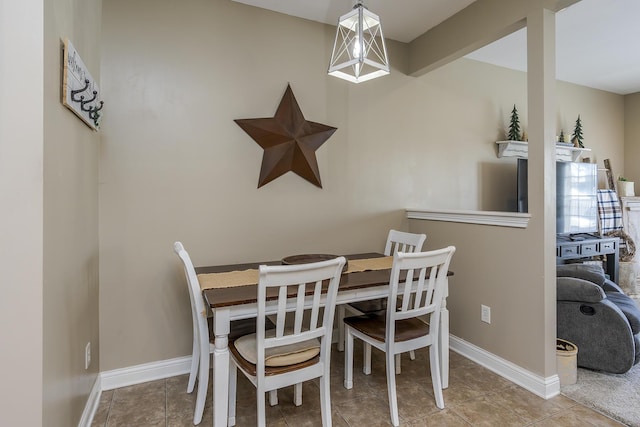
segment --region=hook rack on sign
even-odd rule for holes
[[[87,69],[79,54],[68,39],[65,39],[63,49],[63,61],[64,65],[62,98],[62,103],[72,111],[90,127],[94,130],[98,129],[104,103],[100,98],[98,86]]]

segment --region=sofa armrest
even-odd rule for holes
[[[557,277],[571,277],[578,278],[589,281],[601,286],[605,283],[606,277],[601,266],[597,265],[581,264],[565,264],[556,266],[556,273]]]
[[[629,323],[624,315],[617,306],[607,299],[597,303],[562,301],[557,301],[557,336],[574,344],[578,347],[577,363],[581,367],[615,373],[624,373],[632,367],[636,359],[636,351],[634,337]]]
[[[559,301],[570,301],[595,303],[602,301],[605,297],[605,292],[600,286],[592,282],[578,278],[572,277],[557,277],[557,292],[556,299]]]
[[[615,283],[608,279],[606,279],[602,286],[605,292],[618,292],[626,295],[624,291]]]

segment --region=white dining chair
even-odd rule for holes
[[[346,329],[345,374],[344,386],[348,389],[353,388],[353,347],[354,337],[362,340],[385,353],[388,395],[391,419],[394,426],[399,426],[399,420],[395,376],[395,355],[412,350],[429,347],[430,369],[436,405],[440,410],[444,408],[439,356],[439,332],[441,307],[445,292],[448,269],[455,247],[450,246],[443,249],[425,252],[407,253],[398,252],[394,256],[387,307],[384,313],[350,317],[344,319]],[[406,279],[403,283],[400,277],[406,273]],[[428,324],[423,320],[422,316],[428,317]],[[413,278],[418,271],[418,279]]]
[[[342,321],[347,314],[347,310],[351,315],[361,315],[386,310],[387,298],[344,304],[338,306],[338,350],[343,352],[344,348],[345,328]],[[388,234],[387,240],[385,246],[384,255],[391,256],[398,252],[420,252],[426,240],[426,235],[399,231],[391,229]],[[371,346],[365,342],[363,354],[364,359],[363,364],[363,372],[367,375],[371,373]],[[400,355],[396,356],[396,373],[401,373],[401,362]],[[411,360],[415,360],[415,353],[411,350],[410,355]]]
[[[319,377],[322,425],[326,427],[331,426],[330,379],[331,340],[336,298],[342,269],[346,262],[344,256],[330,260],[306,264],[274,266],[260,266],[259,273],[256,332],[229,342],[230,353],[228,426],[234,426],[236,421],[235,405],[236,399],[237,369],[241,371],[257,389],[257,426],[265,426],[265,393],[285,386],[296,385],[301,391],[301,383]],[[266,330],[265,323],[269,308],[276,309],[275,330]],[[285,328],[287,317],[292,325]],[[322,317],[319,311],[324,306]],[[328,280],[328,287],[322,284]]]
[[[187,389],[188,394],[193,392],[197,377],[198,385],[194,415],[193,425],[199,425],[203,415],[207,392],[209,377],[210,353],[214,351],[212,328],[212,318],[207,316],[208,311],[205,304],[195,270],[189,255],[180,241],[174,243],[174,250],[182,262],[188,286],[191,306],[193,329],[193,339],[191,365]],[[229,338],[239,337],[255,331],[256,319],[246,319],[231,322]],[[277,404],[277,390],[270,395],[270,402],[272,406]],[[267,321],[267,327],[274,327],[273,322]]]

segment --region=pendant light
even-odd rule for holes
[[[328,74],[354,83],[358,83],[389,74],[390,70],[383,34],[379,17],[370,11],[363,5],[362,0],[358,0],[356,4],[351,11],[339,18]]]

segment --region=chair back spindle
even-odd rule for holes
[[[428,252],[406,253],[399,252],[395,254],[391,277],[389,293],[389,302],[387,306],[387,339],[393,339],[395,321],[423,316],[430,315],[430,329],[438,327],[439,323],[440,310],[444,294],[450,261],[455,250],[452,246],[442,249]],[[401,296],[401,304],[391,302],[397,301]],[[418,277],[414,278],[417,269]],[[405,280],[401,281],[404,275]]]
[[[398,231],[392,229],[389,233],[385,247],[384,254],[388,256],[391,256],[398,252],[420,252],[426,239],[426,234],[417,234]]]
[[[331,339],[333,318],[338,285],[342,267],[346,262],[343,256],[335,260],[331,260],[313,264],[313,269],[307,264],[295,266],[260,266],[259,271],[257,331],[256,339],[258,348],[256,369],[259,377],[265,368],[265,349],[293,344],[317,338],[321,340],[321,360],[323,353],[328,356]],[[277,294],[276,332],[274,336],[266,337],[265,324],[269,295]],[[288,312],[293,319],[293,328],[286,328],[286,322]],[[325,295],[323,292],[323,279],[326,283],[327,278],[331,278]],[[310,298],[312,302],[310,308],[305,309],[305,304]],[[324,312],[321,320],[320,315],[320,306],[324,305]],[[309,313],[305,322],[305,312]],[[322,304],[322,298],[327,300]]]

